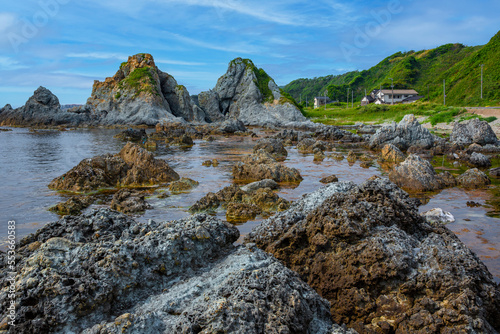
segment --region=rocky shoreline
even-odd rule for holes
[[[155,126],[155,133],[129,128],[116,136],[125,142],[121,152],[87,158],[48,184],[51,189],[73,193],[71,198],[52,209],[63,216],[22,239],[17,248],[18,271],[15,277],[16,327],[9,327],[7,318],[0,319],[0,333],[220,333],[499,333],[500,288],[484,264],[445,225],[451,214],[437,210],[424,216],[418,214],[419,200],[408,195],[459,186],[465,189],[487,188],[500,173],[496,168],[489,170],[500,151],[499,141],[487,123],[475,119],[455,125],[449,140],[437,137],[420,125],[413,115],[406,115],[401,122],[377,128],[364,128],[359,134],[307,121],[267,75],[245,59],[231,61],[228,72],[220,78],[215,88],[194,98],[169,75],[159,70],[149,54],[131,56],[114,76],[96,84],[86,105],[62,113],[57,97],[40,87],[24,107],[14,110],[7,106],[0,111],[1,124],[39,126],[104,126],[112,124]],[[165,197],[193,190],[200,182],[184,177],[148,150],[163,146],[193,147],[197,140],[213,141],[215,136],[247,136],[255,139],[254,151],[231,166],[232,185],[208,193],[191,207],[192,216],[178,220],[140,222],[128,215],[150,209],[143,188],[152,186],[169,190]],[[374,177],[362,183],[341,182],[334,174],[319,181],[327,184],[292,203],[278,196],[277,188],[302,182],[301,170],[284,165],[290,146],[302,154],[314,154],[314,162],[346,158],[350,165],[359,160],[366,169],[376,162],[387,171],[388,178]],[[0,312],[7,314],[9,287],[6,253],[0,251]],[[246,235],[243,245],[234,245],[241,233],[230,221],[253,220],[258,214],[268,218]],[[461,174],[436,171],[430,161],[436,156],[470,168]],[[114,194],[107,208],[91,209],[95,194],[105,191]],[[261,138],[247,126],[264,125],[275,132]],[[211,215],[221,208],[226,212],[226,222]],[[336,150],[339,145],[350,150],[346,156]],[[217,166],[218,160],[207,160],[204,166]]]

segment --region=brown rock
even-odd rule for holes
[[[381,157],[384,161],[389,162],[397,163],[401,162],[405,160],[405,155],[395,146],[391,144],[387,144],[382,148],[381,153]]]
[[[48,210],[56,213],[60,215],[80,215],[81,211],[89,206],[93,203],[95,199],[89,196],[77,196],[69,198],[67,201],[58,204],[50,208]]]
[[[54,179],[49,185],[49,188],[57,190],[64,190],[78,192],[86,192],[102,188],[135,186],[147,186],[164,183],[179,179],[179,175],[163,160],[155,159],[153,154],[138,146],[132,143],[127,143],[123,149],[117,154],[113,156],[109,154],[82,160],[78,165],[63,175]]]
[[[246,181],[257,181],[265,179],[272,179],[277,182],[299,183],[302,181],[302,177],[297,169],[284,166],[277,162],[270,154],[263,150],[260,150],[255,153],[243,159],[243,162],[240,162],[234,165],[232,172],[234,179]]]
[[[111,204],[111,209],[119,211],[127,214],[134,213],[143,212],[147,209],[151,209],[153,207],[145,201],[145,195],[136,190],[126,189],[121,189],[113,196]]]
[[[407,194],[385,179],[374,179],[357,186],[341,183],[327,186],[338,190],[334,193],[321,189],[297,202],[289,210],[269,218],[256,227],[245,240],[270,253],[300,275],[300,277],[331,303],[331,313],[335,322],[343,323],[361,333],[494,333],[500,330],[500,291],[486,267],[451,231],[444,227],[431,227],[420,216],[414,201]]]
[[[330,184],[328,183],[338,182],[338,179],[336,175],[332,175],[321,179],[320,182],[324,184]]]
[[[169,189],[170,191],[174,193],[187,192],[196,187],[200,184],[196,181],[188,178],[182,178],[179,180],[175,181],[170,184]]]
[[[474,189],[483,188],[491,184],[491,180],[488,177],[484,172],[480,171],[476,168],[468,170],[464,173],[457,177],[458,183],[463,187],[469,189]]]
[[[262,212],[257,206],[251,204],[239,203],[229,203],[227,207],[226,218],[229,220],[249,220],[253,219]]]

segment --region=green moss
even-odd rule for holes
[[[153,76],[151,67],[145,67],[141,68],[137,68],[118,84],[118,88],[121,89],[129,88],[135,91],[134,97],[138,96],[141,92],[145,92],[154,95],[160,95],[160,91],[159,93],[156,82]]]
[[[122,68],[128,64],[128,62],[122,62],[120,66],[120,68]]]
[[[117,92],[115,95],[115,99],[118,100],[121,96],[121,92]]]
[[[296,100],[289,94],[280,88],[280,92],[282,96],[279,101],[280,104],[290,103],[297,107],[303,114],[304,112],[304,108],[296,102]]]

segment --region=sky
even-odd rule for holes
[[[38,86],[44,86],[58,96],[61,104],[84,104],[91,93],[94,80],[102,80],[115,74],[119,67],[129,56],[139,53],[150,53],[161,70],[172,75],[193,94],[213,88],[219,77],[225,73],[229,62],[236,57],[249,58],[273,77],[279,86],[299,78],[310,78],[369,68],[395,52],[433,48],[446,43],[461,43],[469,46],[486,44],[500,29],[500,0],[478,0],[474,2],[459,0],[403,0],[373,1],[321,0],[312,1],[292,0],[264,1],[244,0],[85,0],[4,1],[0,9],[0,108],[8,103],[15,107],[22,106]]]

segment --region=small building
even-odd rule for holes
[[[331,102],[331,101],[329,97],[315,97],[314,100],[314,108],[318,108],[322,106],[327,106],[325,105]]]
[[[366,95],[366,97],[365,95],[361,101],[361,106],[365,106],[371,103],[374,103],[375,102],[375,98],[370,95]]]
[[[392,104],[392,102],[397,103],[412,103],[418,100],[424,96],[418,96],[418,92],[412,89],[375,89],[368,95],[362,99],[362,105],[366,105],[372,103],[379,104]]]

